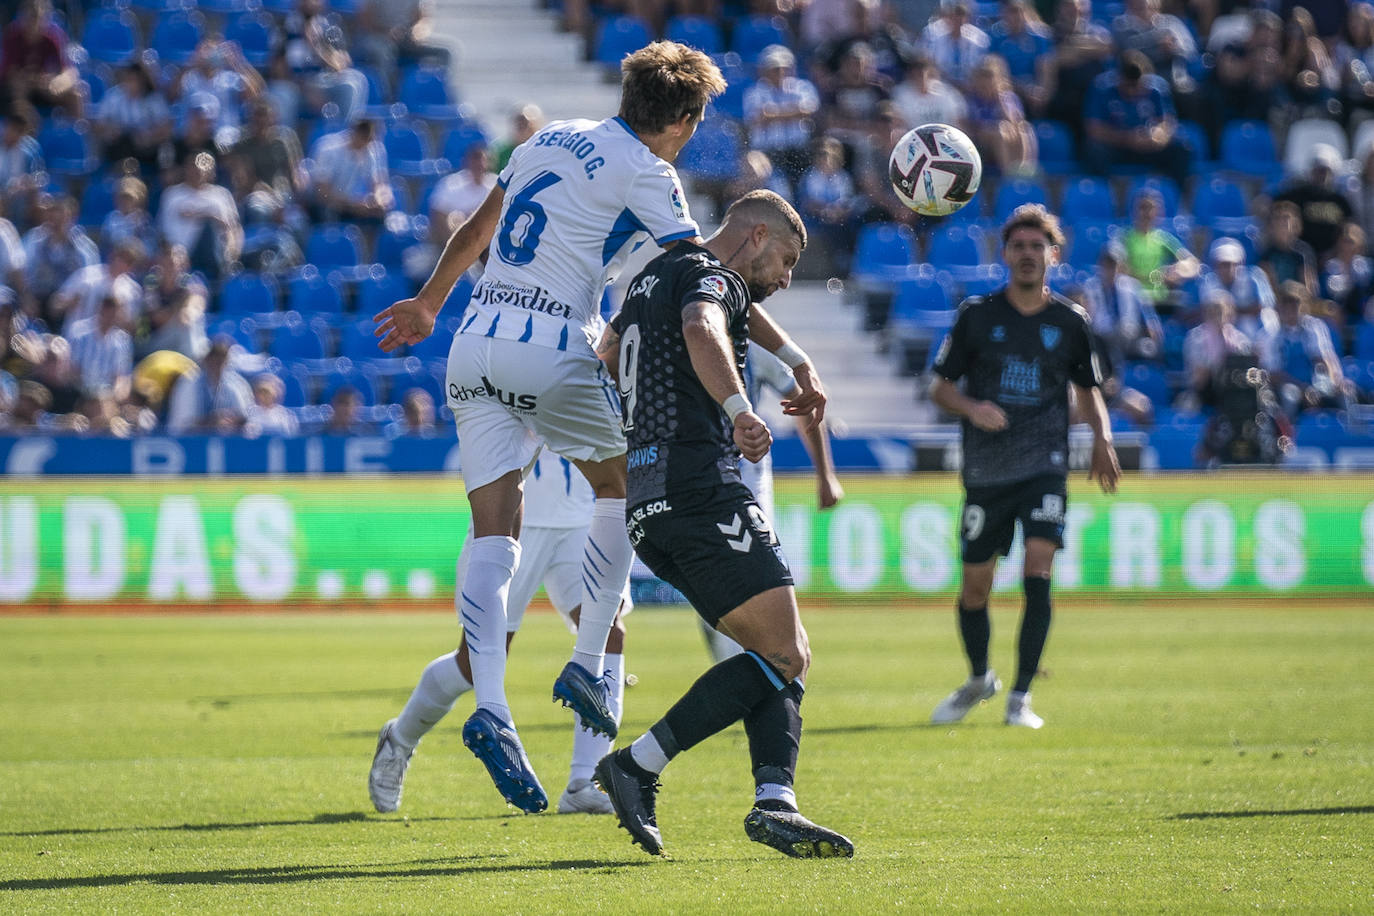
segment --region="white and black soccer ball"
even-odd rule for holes
[[[894,148],[890,157],[890,181],[896,195],[907,207],[925,216],[946,216],[960,209],[972,200],[980,185],[982,174],[981,156],[971,139],[956,127],[939,123],[932,123],[916,127],[904,135]]]

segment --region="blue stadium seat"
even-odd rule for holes
[[[390,386],[392,403],[402,404],[406,394],[413,389],[420,389],[429,394],[435,405],[436,409],[443,406],[446,402],[444,391],[445,380],[442,373],[422,364],[417,360],[406,360],[403,371],[392,376]]]
[[[952,308],[951,299],[946,285],[935,275],[908,277],[900,283],[893,304],[891,320],[894,322],[918,320],[927,313],[948,311]]]
[[[329,0],[328,7],[331,12],[337,13],[346,16],[353,16],[359,13],[363,6],[363,0]]]
[[[360,313],[369,319],[378,312],[403,299],[411,297],[415,291],[410,281],[399,271],[389,271],[381,265],[372,265],[368,275],[361,280],[358,287],[358,308]]]
[[[711,55],[727,81],[727,87],[724,93],[712,102],[710,107],[714,112],[741,122],[744,117],[743,99],[747,90],[754,82],[751,69],[745,66],[739,55],[732,52]]]
[[[376,120],[389,120],[406,115],[404,109],[393,102],[388,93],[385,80],[376,68],[368,66],[360,66],[355,63],[355,67],[365,76],[368,84],[368,96],[364,114],[368,118]]]
[[[1061,212],[1063,223],[1071,228],[1081,221],[1109,221],[1117,218],[1117,212],[1110,186],[1105,179],[1090,177],[1083,177],[1068,184],[1065,190]]]
[[[1044,185],[1035,180],[1024,178],[1009,178],[1002,181],[994,200],[993,213],[995,220],[999,223],[1005,222],[1013,210],[1018,206],[1029,203],[1048,204],[1048,195]]]
[[[982,229],[975,225],[950,225],[936,231],[932,238],[926,260],[938,270],[947,271],[959,282],[976,277],[978,267],[984,263],[982,251],[984,236]]]
[[[347,279],[356,279],[363,260],[361,234],[356,225],[317,225],[311,232],[306,244],[305,255],[306,261],[325,273],[337,270]]]
[[[243,317],[241,318],[228,318],[218,321],[207,327],[207,336],[212,340],[221,337],[231,338],[249,352],[254,354],[261,352],[261,344],[258,338],[258,324],[251,318]]]
[[[1140,193],[1147,189],[1158,192],[1163,201],[1164,211],[1163,216],[1167,219],[1173,219],[1179,215],[1181,193],[1178,185],[1172,178],[1155,175],[1143,175],[1133,179],[1126,194],[1126,212],[1128,217],[1133,212],[1135,200]]]
[[[705,17],[684,15],[674,17],[668,21],[666,28],[666,38],[694,48],[708,54],[716,54],[724,51],[724,43],[719,27],[711,20]]]
[[[986,296],[1005,286],[1008,280],[1006,268],[1000,263],[982,265],[978,267],[976,275],[966,277],[963,282],[963,295],[968,296]]]
[[[219,310],[226,315],[241,315],[273,312],[277,310],[279,301],[279,292],[276,280],[269,274],[261,274],[245,271],[237,274],[224,283],[219,295]]]
[[[443,122],[453,122],[460,119],[459,108],[452,96],[447,83],[447,72],[441,68],[429,66],[419,66],[408,71],[402,79],[398,94],[398,100],[405,105],[410,113],[428,121]]]
[[[114,180],[107,178],[89,181],[81,194],[78,221],[80,225],[87,227],[99,227],[105,218],[114,208]]]
[[[376,381],[372,375],[363,371],[345,356],[334,360],[334,369],[322,377],[320,404],[328,404],[339,389],[347,385],[357,388],[364,406],[372,406],[378,402]]]
[[[417,212],[412,194],[409,185],[406,180],[398,176],[393,176],[390,183],[393,195],[393,201],[392,210],[408,215],[412,215]]]
[[[1071,240],[1067,260],[1068,264],[1080,269],[1088,270],[1094,267],[1104,244],[1118,232],[1117,224],[1110,222],[1093,222],[1084,220],[1071,224]]]
[[[340,328],[339,347],[339,355],[348,358],[356,363],[366,360],[384,358],[389,356],[379,348],[379,339],[373,334],[377,325],[369,317],[358,321],[346,323]]]
[[[730,181],[738,175],[738,165],[743,152],[743,140],[738,127],[725,118],[713,117],[703,121],[699,128],[680,153],[676,165],[679,171],[699,179],[719,181]]]
[[[1209,180],[1199,183],[1195,191],[1192,208],[1193,216],[1197,223],[1221,234],[1227,234],[1233,231],[1243,231],[1244,225],[1252,221],[1244,193],[1238,185],[1222,177],[1214,176]]]
[[[297,11],[297,4],[296,0],[261,0],[261,8],[268,12],[284,17]]]
[[[487,135],[475,122],[462,122],[451,128],[445,137],[441,156],[449,161],[451,169],[456,171],[462,167],[464,157],[474,145],[488,146],[489,142]]]
[[[751,67],[756,65],[759,54],[765,47],[776,44],[790,46],[791,42],[785,21],[781,17],[757,15],[736,22],[731,41],[731,50],[739,55],[742,61]]]
[[[253,2],[250,6],[249,0],[194,0],[194,5],[203,13],[221,16],[228,16],[242,14],[252,8],[257,8],[258,4]]]
[[[860,229],[850,270],[860,280],[879,280],[905,270],[915,259],[915,244],[912,229],[904,224],[870,223]]]
[[[1374,322],[1368,321],[1363,321],[1356,327],[1353,349],[1353,355],[1358,359],[1367,361],[1374,360]]]
[[[283,364],[281,360],[270,357],[267,362],[267,372],[277,377],[283,384],[282,405],[291,408],[300,408],[313,404],[311,379],[307,371],[300,366]]]
[[[1077,161],[1074,146],[1073,135],[1067,126],[1057,121],[1035,121],[1034,127],[1038,141],[1040,166],[1049,175],[1071,175],[1081,171],[1081,167]]]
[[[1122,384],[1127,387],[1134,388],[1146,396],[1154,405],[1167,406],[1172,402],[1172,394],[1163,368],[1157,364],[1140,362],[1127,362],[1122,368]]]
[[[87,59],[86,63],[79,70],[81,79],[87,89],[87,99],[90,106],[97,106],[103,98],[113,77],[109,66],[99,62],[94,62]]]
[[[461,323],[457,315],[449,315],[447,307],[442,313],[433,333],[423,341],[408,347],[407,354],[426,363],[436,362],[447,358],[453,339],[453,335],[458,329]]]
[[[1216,164],[1212,159],[1210,144],[1206,131],[1200,124],[1192,121],[1179,121],[1177,133],[1179,137],[1188,147],[1192,156],[1192,170],[1194,174],[1205,175],[1209,173],[1215,168]]]
[[[378,237],[375,256],[375,260],[390,269],[399,269],[403,264],[405,251],[425,241],[428,236],[428,218],[422,214],[415,217],[407,217],[402,214],[392,213],[385,221],[383,231]]]
[[[43,153],[43,159],[48,171],[63,177],[78,177],[94,174],[101,162],[93,154],[89,138],[89,127],[85,121],[52,120],[40,130],[37,138]]]
[[[1249,176],[1264,179],[1275,179],[1281,175],[1281,166],[1278,160],[1275,141],[1268,125],[1261,121],[1233,121],[1224,126],[1221,141],[1220,159],[1222,167]]]
[[[237,42],[246,60],[253,66],[261,69],[266,67],[270,61],[276,30],[274,21],[270,15],[259,10],[238,15],[229,20],[225,29],[225,40]]]
[[[616,16],[603,21],[597,38],[593,57],[596,62],[618,72],[622,59],[629,54],[640,49],[652,41],[650,30],[642,20],[633,16]]]
[[[269,348],[270,355],[287,363],[303,360],[319,360],[327,357],[329,349],[326,339],[327,328],[323,323],[316,321],[307,321],[292,313],[288,313],[290,317],[279,325],[273,332]]]
[[[305,316],[311,316],[322,313],[339,313],[343,311],[344,302],[339,279],[335,274],[322,274],[318,268],[312,265],[305,265],[288,282],[288,308]]]
[[[403,121],[395,121],[388,125],[382,139],[387,155],[390,170],[402,176],[411,177],[432,173],[436,170],[437,165],[430,155],[427,134],[418,129],[414,123]]]
[[[200,42],[204,32],[204,19],[199,13],[182,11],[159,17],[151,38],[150,45],[151,49],[157,52],[159,61],[165,64],[184,64],[190,60]]]
[[[157,16],[196,8],[196,0],[133,0],[129,5],[135,9],[149,13]],[[113,8],[118,8],[118,4],[113,4]]]
[[[135,18],[129,11],[117,9],[101,9],[89,18],[83,33],[82,43],[92,59],[114,65],[121,65],[132,61],[137,53],[141,43]]]

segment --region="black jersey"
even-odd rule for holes
[[[1048,473],[1067,474],[1069,407],[1069,381],[1084,387],[1101,386],[1102,380],[1085,313],[1071,301],[1052,293],[1045,309],[1027,316],[1013,308],[1003,289],[987,297],[973,297],[962,303],[957,320],[938,353],[934,372],[952,382],[965,377],[965,393],[971,398],[994,402],[1007,414],[1008,426],[1000,432],[984,432],[963,419],[963,477],[966,487],[1018,482]]]
[[[723,482],[739,482],[739,453],[733,442],[733,426],[722,409],[701,384],[692,366],[683,331],[682,309],[697,301],[713,302],[723,307],[732,342],[737,371],[743,373],[747,354],[750,296],[740,275],[722,265],[707,249],[682,241],[650,262],[630,285],[622,310],[610,323],[620,337],[620,390],[628,450],[628,504],[632,506],[682,490],[719,487]]]

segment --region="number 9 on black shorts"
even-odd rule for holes
[[[637,504],[627,511],[627,527],[636,552],[653,573],[678,589],[713,628],[719,619],[750,599],[773,588],[794,584],[771,523],[743,484],[727,484],[713,489],[689,491]]]
[[[967,488],[960,529],[962,560],[966,563],[976,564],[988,561],[996,555],[1007,556],[1013,543],[1016,520],[1020,520],[1025,538],[1043,538],[1062,548],[1066,501],[1066,478],[1055,473],[1009,484]]]

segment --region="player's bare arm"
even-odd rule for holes
[[[1093,446],[1088,479],[1097,481],[1104,493],[1115,493],[1121,474],[1121,470],[1113,442],[1107,408],[1100,390],[1096,387],[1086,388],[1073,383],[1072,390],[1084,419],[1093,430]]]
[[[752,462],[760,460],[771,446],[772,438],[765,422],[749,407],[743,383],[734,365],[730,338],[723,309],[717,303],[698,301],[683,307],[682,314],[684,338],[693,369],[702,385],[714,400],[730,411],[726,402],[736,398],[735,404],[745,404],[746,408],[733,413],[734,441],[744,457]]]
[[[498,185],[493,188],[477,211],[454,231],[430,277],[414,298],[399,301],[373,317],[377,325],[374,334],[381,339],[378,346],[385,352],[392,352],[402,345],[419,343],[433,332],[436,320],[456,282],[490,244],[500,215],[504,199],[504,190]]]
[[[844,491],[836,473],[828,439],[828,430],[824,422],[814,424],[799,419],[798,426],[800,437],[816,472],[818,505],[820,509],[825,510],[832,508],[844,497]],[[797,388],[787,394],[789,398],[795,396]]]
[[[976,427],[987,432],[997,432],[1007,428],[1008,420],[1004,411],[996,404],[990,401],[978,400],[969,397],[960,390],[958,386],[946,379],[937,377],[930,390],[932,400],[945,411],[967,418]]]
[[[612,378],[618,385],[620,380],[619,367],[620,336],[610,324],[605,327],[596,347],[596,353],[606,367]]]
[[[751,339],[787,364],[792,371],[800,390],[798,395],[783,402],[784,414],[809,417],[812,425],[819,424],[824,418],[825,408],[828,398],[814,365],[758,302],[751,303],[749,327]],[[800,361],[795,357],[800,354]]]

